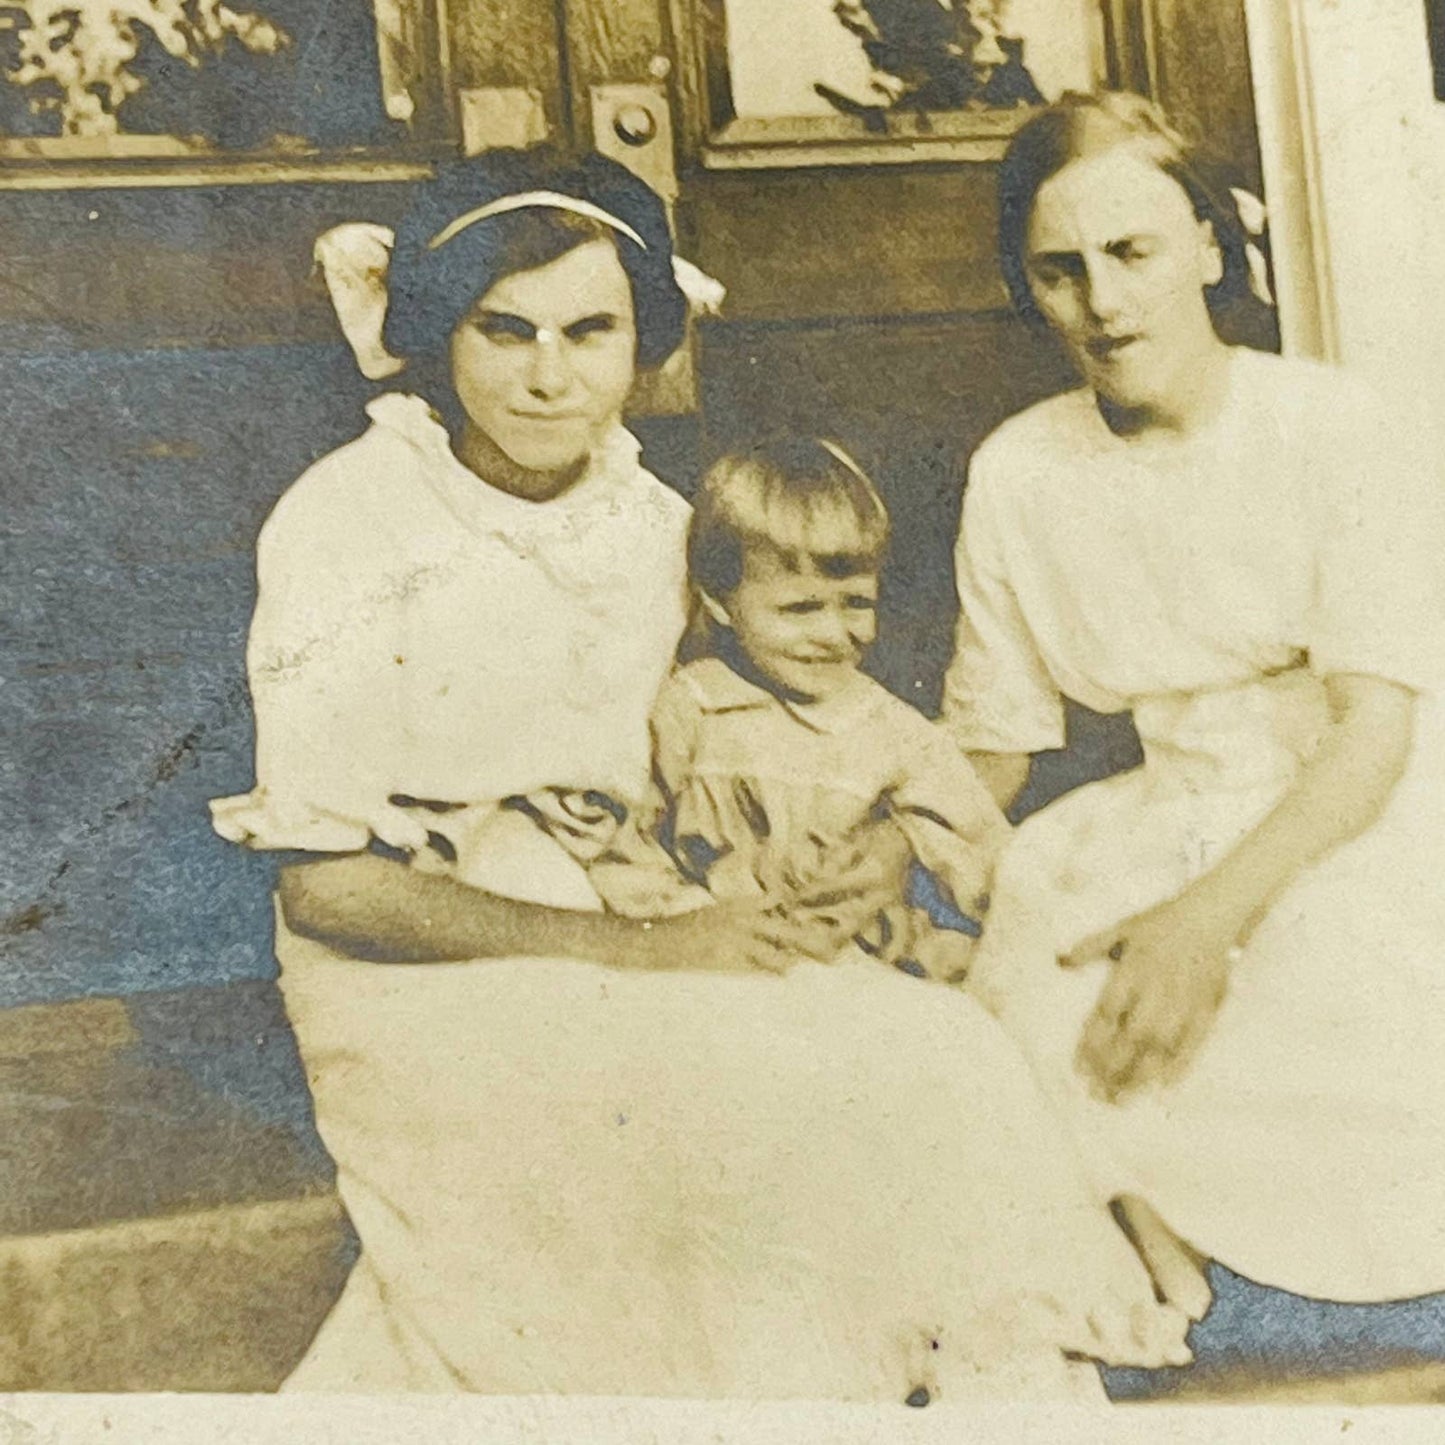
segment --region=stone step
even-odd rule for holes
[[[0,1391],[270,1390],[288,1374],[341,1288],[357,1247],[333,1190],[331,1165],[315,1133],[304,1076],[274,985],[244,984],[0,1010]],[[1292,1299],[1215,1270],[1218,1305],[1196,1334],[1197,1365],[1185,1371],[1109,1371],[1110,1390],[1121,1400],[1190,1403],[1217,1400],[1352,1404],[1445,1401],[1445,1300],[1345,1308]]]
[[[119,999],[101,998],[0,1010],[0,1391],[273,1390],[299,1358],[342,1286],[356,1246],[334,1191],[331,1166],[311,1123],[306,1085],[275,987],[251,983]]]
[[[353,1241],[339,1202],[331,1193],[312,1197],[221,1207],[96,1227],[0,1239],[0,1391],[98,1392],[159,1391],[262,1392],[274,1390],[299,1360],[336,1297],[354,1258]]]
[[[93,999],[0,1011],[0,1237],[59,1232],[187,1211],[314,1195],[329,1188],[333,1172],[310,1119],[307,1087],[277,992],[265,983],[120,999]]]

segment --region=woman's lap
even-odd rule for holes
[[[1445,1094],[1445,1052],[1437,1044],[1445,1016],[1445,913],[1438,884],[1445,846],[1432,825],[1428,779],[1413,777],[1382,825],[1298,879],[1252,937],[1207,1041],[1180,1085],[1118,1106],[1090,1100],[1073,1068],[1073,1048],[1107,974],[1104,963],[1065,973],[1054,959],[1070,943],[1165,898],[1179,886],[1170,863],[1133,868],[1107,857],[1112,834],[1122,854],[1166,857],[1190,831],[1157,826],[1142,806],[1130,820],[1128,804],[1146,797],[1137,775],[1081,790],[1019,829],[997,898],[983,970],[995,1006],[1080,1139],[1106,1189],[1141,1193],[1188,1239],[1238,1272],[1297,1292],[1341,1299],[1395,1298],[1445,1288],[1445,1134],[1436,1101]],[[1063,869],[1073,869],[1073,892],[1048,891]]]
[[[338,1164],[342,1193],[390,1307],[407,1315],[470,1389],[799,1395],[894,1396],[941,1335],[945,1360],[924,1362],[958,1387],[991,1347],[996,1381],[1033,1374],[1035,1390],[1066,1381],[1040,1326],[1013,1318],[1022,1294],[1132,1289],[1137,1266],[1078,1180],[1069,1146],[1041,1105],[1026,1067],[996,1025],[965,997],[869,964],[797,967],[786,978],[625,974],[570,962],[530,960],[390,969],[312,959],[287,967],[282,982],[316,1098],[318,1125]]]

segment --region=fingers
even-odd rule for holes
[[[1200,1010],[1187,1017],[1183,1027],[1171,1050],[1159,1056],[1157,1065],[1150,1082],[1165,1086],[1175,1083],[1186,1073],[1210,1031],[1214,1016],[1214,1010]]]
[[[802,958],[819,959],[818,939],[794,919],[785,915],[763,915],[751,929],[750,952],[760,960],[758,965],[774,972],[784,971],[789,964]]]
[[[793,963],[799,961],[799,957],[795,952],[761,941],[755,946],[744,953],[744,961],[748,970],[768,973],[778,976],[786,974]]]
[[[1175,1081],[1186,1070],[1196,1048],[1208,1032],[1211,1014],[1182,1010],[1168,995],[1155,990],[1119,989],[1111,997],[1108,989],[1086,1024],[1078,1052],[1078,1066],[1092,1081],[1094,1095],[1111,1104],[1129,1093]]]
[[[898,880],[912,855],[906,837],[898,830],[870,826],[856,834],[824,842],[819,848],[817,877],[827,879],[827,893],[845,897],[882,890],[896,895]]]
[[[1137,1040],[1130,1027],[1139,1003],[1138,993],[1127,976],[1115,971],[1106,983],[1093,1010],[1085,1023],[1076,1054],[1076,1066],[1106,1098],[1110,1098],[1118,1080],[1132,1068],[1137,1047]]]
[[[848,936],[839,920],[812,915],[799,915],[793,911],[775,908],[760,912],[745,913],[739,922],[745,936],[744,951],[753,966],[771,972],[782,973],[799,961],[830,962],[836,958]]]
[[[1174,1306],[1147,1300],[1126,1301],[1121,1298],[1092,1309],[1071,1324],[1067,1313],[1057,1304],[1051,1310],[1060,1329],[1060,1342],[1065,1351],[1109,1366],[1154,1368],[1189,1365],[1194,1358],[1187,1340],[1189,1319]]]
[[[1186,1338],[1188,1322],[1179,1310],[1140,1300],[1126,1310],[1091,1312],[1088,1319],[1091,1346],[1085,1352],[1104,1365],[1153,1368],[1188,1365],[1194,1359]]]
[[[1094,934],[1076,944],[1067,952],[1059,956],[1057,960],[1059,966],[1066,969],[1072,969],[1106,959],[1113,962],[1119,962],[1127,951],[1126,924],[1117,924]]]
[[[365,821],[375,837],[391,848],[418,854],[429,847],[429,831],[426,824],[400,808],[387,806]]]

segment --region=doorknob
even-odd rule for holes
[[[590,92],[593,144],[596,150],[628,168],[662,196],[670,214],[679,194],[672,117],[664,84],[610,84],[593,86]],[[632,397],[632,409],[636,414],[679,415],[697,411],[699,400],[694,338],[690,336],[662,369],[643,378]]]
[[[643,146],[655,139],[658,131],[658,122],[652,111],[642,105],[632,104],[619,108],[613,118],[613,129],[617,136],[624,144],[634,148]]]
[[[657,84],[606,84],[590,88],[593,140],[596,150],[628,167],[668,201],[676,201],[678,190],[671,112],[665,87]]]

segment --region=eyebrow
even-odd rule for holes
[[[542,329],[537,322],[515,313],[484,308],[473,311],[471,319],[473,324],[490,324],[524,334],[530,334]],[[560,329],[564,334],[572,333],[579,328],[601,322],[620,324],[623,319],[615,313],[606,310],[586,314],[564,324]]]
[[[1027,254],[1028,263],[1058,264],[1082,255],[1084,249],[1100,249],[1106,252],[1112,252],[1127,246],[1142,243],[1157,243],[1160,239],[1159,233],[1141,231],[1125,233],[1110,239],[1097,248],[1079,248],[1064,250],[1032,251]]]
[[[1050,251],[1029,251],[1025,258],[1027,265],[1058,265],[1065,264],[1078,259],[1082,256],[1082,250],[1054,250]]]

